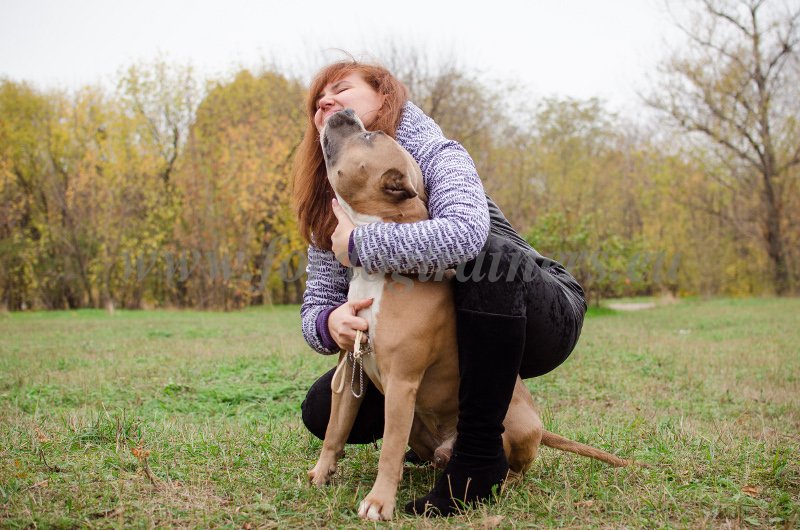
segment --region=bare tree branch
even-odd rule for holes
[[[800,164],[800,145],[799,143],[793,154],[785,163],[781,165],[776,169],[776,173],[779,175],[783,173],[790,168]]]
[[[797,80],[783,74],[791,60],[796,60],[800,37],[797,26],[800,21],[800,9],[786,19],[779,6],[767,11],[767,0],[742,1],[738,6],[712,0],[700,0],[705,15],[701,25],[679,28],[687,35],[690,51],[699,52],[699,58],[690,54],[675,57],[662,68],[665,78],[660,94],[647,100],[650,105],[667,113],[686,131],[699,133],[752,169],[757,178],[755,190],[748,182],[751,200],[742,200],[743,215],[756,219],[761,231],[761,239],[771,264],[775,289],[780,295],[789,288],[786,242],[783,226],[785,188],[780,178],[797,178],[788,171],[800,163],[800,146],[793,123],[798,119],[795,106],[788,103],[800,99]],[[737,164],[722,159],[732,177],[729,182],[737,183]],[[782,113],[774,109],[776,100],[785,104]],[[785,145],[797,146],[786,153]],[[734,187],[733,194],[743,191]],[[711,180],[721,180],[710,174]]]
[[[705,5],[707,11],[715,17],[729,22],[752,40],[754,34],[750,34],[750,30],[737,20],[731,15],[715,8],[714,3],[710,0],[703,0],[703,4]]]

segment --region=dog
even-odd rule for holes
[[[320,457],[308,474],[311,483],[318,486],[326,484],[335,472],[363,396],[363,372],[385,396],[385,427],[376,480],[371,490],[360,503],[357,514],[364,520],[390,520],[395,509],[397,488],[402,477],[404,457],[407,445],[422,459],[444,468],[451,456],[456,436],[459,378],[453,293],[450,275],[444,275],[437,281],[425,281],[414,275],[368,273],[356,266],[349,288],[348,299],[374,298],[372,305],[358,313],[369,323],[369,337],[372,353],[355,352],[350,355],[342,351],[334,380],[331,413]],[[353,110],[347,109],[330,116],[322,132],[321,140],[329,181],[340,204],[356,225],[374,222],[408,223],[429,219],[421,170],[409,153],[383,132],[367,132]],[[509,479],[518,478],[532,465],[540,444],[598,459],[615,466],[626,466],[630,462],[598,449],[563,438],[544,429],[530,392],[518,376],[504,424],[503,444],[509,465]],[[354,389],[360,379],[362,396]],[[343,391],[346,382],[351,382],[353,388]]]

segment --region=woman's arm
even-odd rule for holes
[[[368,272],[390,272],[413,273],[445,269],[476,257],[488,237],[489,217],[485,193],[471,157],[459,143],[445,138],[437,125],[409,101],[405,106],[396,139],[414,158],[420,166],[427,191],[430,220],[407,224],[387,223],[373,223],[355,228],[352,239],[359,263]]]
[[[303,336],[309,345],[319,353],[328,354],[338,353],[339,348],[331,336],[327,327],[329,314],[334,310],[347,301],[347,295],[349,284],[348,270],[336,260],[332,252],[323,250],[311,244],[308,249],[308,258],[306,287],[301,308],[301,316]]]

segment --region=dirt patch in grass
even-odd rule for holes
[[[606,304],[607,308],[617,311],[638,311],[648,309],[652,309],[658,306],[655,302],[619,302],[617,303],[611,302]]]

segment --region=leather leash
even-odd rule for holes
[[[373,353],[371,343],[368,339],[365,349],[362,343],[364,332],[360,330],[356,330],[354,350],[345,354],[337,367],[331,382],[331,388],[334,393],[338,394],[342,392],[344,387],[344,380],[342,370],[348,358],[353,365],[353,370],[351,378],[351,392],[356,399],[363,397],[365,391],[364,380],[363,356]],[[359,374],[359,392],[355,391],[355,376],[357,370]]]

